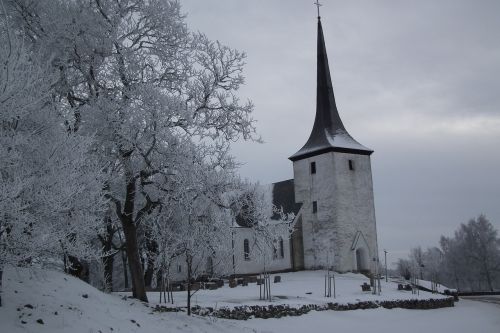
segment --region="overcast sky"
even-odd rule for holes
[[[389,250],[389,263],[405,255],[411,247],[438,245],[440,235],[452,235],[460,224],[482,213],[500,230],[500,1],[424,0],[364,0],[334,1],[322,0],[321,14],[337,106],[344,124],[351,135],[362,144],[373,149],[372,165],[379,248]],[[243,163],[241,175],[264,184],[293,178],[292,163],[287,159],[305,144],[313,125],[315,112],[316,66],[316,9],[312,0],[183,0],[182,5],[190,28],[206,33],[210,38],[247,53],[246,85],[241,90],[241,96],[254,102],[258,130],[266,143],[239,143],[234,146],[234,155]]]

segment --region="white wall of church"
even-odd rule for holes
[[[356,248],[363,248],[366,256],[363,261],[370,264],[370,269],[374,269],[373,257],[377,256],[377,241],[370,157],[366,155],[362,155],[334,152],[330,152],[294,162],[295,197],[297,202],[303,202],[303,237],[305,268],[309,269],[330,266],[339,271],[357,270]],[[316,173],[311,175],[311,162],[316,162]],[[317,203],[317,212],[313,213],[313,202]],[[363,237],[357,237],[357,242],[352,249],[358,231]],[[352,161],[353,171],[349,166],[349,160]]]
[[[233,265],[233,255],[224,258],[216,257],[212,259],[214,275],[219,276],[228,276],[234,274],[257,274],[264,271],[264,266],[267,271],[279,271],[291,269],[290,242],[287,238],[283,239],[283,249],[280,248],[280,241],[276,242],[276,254],[271,246],[265,250],[265,254],[257,248],[255,240],[255,234],[250,228],[240,227],[233,228],[234,244],[233,254],[234,254],[234,268]],[[183,256],[173,260],[170,270],[170,279],[174,281],[181,281],[187,279],[187,267]],[[196,263],[198,267],[197,275],[202,274],[209,273],[209,265],[207,265],[207,258],[201,258],[202,262]],[[245,256],[244,245],[245,238],[248,240],[249,248],[248,258]],[[232,243],[227,245],[232,248]]]
[[[290,248],[290,243],[288,239],[283,239],[283,247],[282,252],[279,244],[279,240],[276,244],[276,254],[272,247],[267,248],[264,252],[258,249],[255,241],[254,234],[250,228],[235,228],[235,249],[234,249],[236,273],[239,274],[250,274],[263,272],[265,267],[266,271],[277,271],[286,270],[291,268]],[[244,251],[244,242],[247,238],[249,242],[249,254],[247,259],[245,258]]]

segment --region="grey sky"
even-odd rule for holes
[[[342,119],[349,133],[362,144],[375,150],[372,162],[380,250],[386,248],[389,252],[389,263],[406,254],[410,247],[437,245],[440,234],[451,235],[460,223],[483,213],[500,230],[500,21],[500,1],[422,0],[366,0],[332,1],[324,0],[321,13],[337,105]],[[246,84],[240,93],[254,102],[258,129],[266,144],[236,143],[233,154],[244,164],[241,169],[242,176],[264,184],[292,178],[292,164],[287,158],[301,148],[308,138],[314,121],[315,107],[316,41],[316,9],[312,0],[183,0],[183,6],[190,29],[203,31],[210,37],[247,53]]]

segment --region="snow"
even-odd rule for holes
[[[245,322],[245,326],[260,332],[285,332],[289,333],[308,332],[322,333],[331,332],[355,332],[386,333],[398,332],[411,333],[433,332],[448,333],[468,333],[472,332],[491,333],[498,333],[500,329],[500,307],[467,300],[460,300],[455,307],[432,310],[379,309],[373,310],[362,310],[338,312],[334,311],[312,312],[307,315],[299,317],[287,317],[278,319],[252,320]]]
[[[152,313],[151,308],[138,301],[121,297],[117,294],[105,294],[77,279],[59,272],[37,269],[7,269],[4,274],[4,306],[0,308],[0,333],[32,332],[50,333],[65,332],[77,333],[100,332],[221,332],[304,332],[312,329],[316,332],[332,332],[333,327],[338,331],[360,332],[364,331],[377,332],[470,332],[479,330],[483,333],[498,333],[500,325],[499,306],[468,300],[460,300],[455,307],[435,310],[374,309],[370,310],[312,312],[300,317],[287,317],[279,319],[253,319],[246,321],[236,321],[213,318],[189,317],[184,313]],[[322,293],[322,272],[318,271],[281,274],[284,283],[271,285],[274,296],[301,296],[293,300],[289,298],[285,301],[292,304],[307,302],[325,302]],[[337,277],[338,296],[337,301],[350,301],[358,299],[373,299],[412,298],[411,293],[398,291],[389,284],[384,283],[381,297],[361,292],[359,284],[367,280],[356,274],[345,274]],[[217,297],[221,297],[220,305],[227,305],[253,302],[258,303],[258,291],[254,284],[247,287],[224,288],[214,291],[201,291],[196,294],[199,303],[214,303]],[[180,302],[184,294],[179,292],[173,296]],[[420,292],[420,298],[436,295]],[[276,298],[273,303],[284,302]],[[41,318],[45,324],[36,323]],[[312,294],[306,295],[309,290]]]
[[[370,149],[362,145],[355,140],[345,131],[341,130],[337,130],[333,136],[326,128],[325,130],[325,135],[328,141],[332,147],[346,148],[353,149],[371,151]]]
[[[407,291],[398,291],[396,283],[381,281],[382,289],[381,295],[374,295],[370,292],[363,292],[360,284],[369,283],[369,279],[363,275],[351,273],[335,274],[336,288],[336,298],[324,298],[324,281],[325,271],[318,270],[316,271],[305,271],[289,273],[285,273],[271,275],[271,292],[273,299],[271,304],[275,305],[282,304],[288,304],[292,306],[299,306],[305,304],[324,304],[328,302],[345,303],[355,303],[360,301],[379,300],[418,299],[441,298],[446,296],[420,291],[418,295]],[[216,290],[200,290],[195,293],[192,299],[192,305],[217,308],[224,307],[232,308],[236,306],[247,305],[270,305],[268,301],[259,301],[259,286],[254,283],[249,283],[246,287],[240,286],[230,289],[227,283],[223,287]],[[174,292],[174,306],[186,306],[187,292]],[[148,298],[152,304],[158,303],[159,297],[158,292],[148,292]],[[273,283],[275,275],[281,276],[281,283]],[[125,296],[131,293],[120,293]]]
[[[301,149],[290,157],[292,159],[298,156],[300,156],[313,153],[323,149],[334,148],[342,148],[367,151],[374,152],[369,148],[364,146],[351,137],[347,131],[341,130],[337,130],[335,133],[331,133],[328,129],[324,129],[324,135],[327,141],[323,143],[314,145],[306,143]]]
[[[431,281],[423,280],[418,280],[418,285],[419,285],[430,290],[432,289],[432,283]],[[451,292],[456,292],[456,289],[450,288],[447,287],[440,284],[438,284],[437,287],[437,291],[441,293],[442,293],[446,290],[448,290]]]
[[[420,278],[417,282],[418,285],[422,287],[427,289],[432,290],[432,282],[427,280],[420,280]],[[457,290],[453,288],[450,288],[446,286],[441,284],[437,284],[437,292],[442,293],[444,293],[446,289],[450,292],[456,292]],[[392,279],[391,277],[392,282],[400,284],[409,284],[410,282],[402,278],[396,279]]]
[[[45,333],[69,332],[73,333],[146,332],[179,332],[234,332],[234,324],[227,322],[222,325],[207,318],[188,318],[185,313],[175,313],[153,314],[150,308],[143,305],[140,301],[129,299],[123,300],[117,295],[106,294],[77,279],[59,272],[36,269],[31,270],[25,269],[14,270],[9,269],[4,272],[4,294],[2,298],[3,305],[0,309],[0,333],[30,332]],[[37,319],[42,319],[44,324],[37,323]],[[24,305],[32,305],[32,309]]]

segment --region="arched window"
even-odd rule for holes
[[[279,247],[280,257],[283,258],[284,258],[284,242],[282,237],[280,237],[279,240]]]
[[[249,240],[248,239],[244,239],[243,245],[244,249],[244,259],[246,260],[250,260],[249,254],[250,254],[249,244]]]

